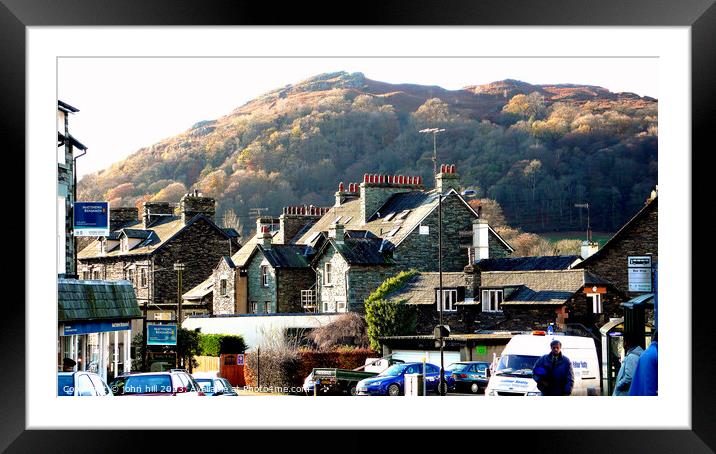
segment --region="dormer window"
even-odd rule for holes
[[[106,244],[106,237],[105,239],[104,237],[100,239],[100,250],[101,254],[105,255],[107,251],[106,250],[107,245]]]
[[[124,236],[121,241],[121,249],[123,252],[127,252],[129,249],[129,245],[128,238],[125,236]]]
[[[403,210],[397,217],[396,215],[396,220],[402,220],[404,219],[410,214],[411,210]]]

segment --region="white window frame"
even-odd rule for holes
[[[270,303],[272,302],[268,301],[264,301],[264,313],[268,314],[269,313]]]
[[[347,306],[346,301],[337,301],[336,304],[336,312],[342,313],[347,312]]]
[[[146,267],[142,267],[139,271],[140,271],[139,281],[140,283],[140,287],[143,288],[147,288],[148,284],[148,272]]]
[[[457,310],[456,304],[457,300],[457,289],[443,289],[443,298],[441,299],[443,312],[456,312]],[[438,297],[440,290],[436,288],[435,294],[437,303]],[[440,307],[438,305],[436,310],[440,311]]]
[[[259,313],[258,312],[258,302],[256,301],[251,301],[250,304],[250,313],[255,314]]]
[[[220,295],[222,296],[226,296],[228,292],[227,289],[228,286],[227,279],[223,278],[224,279],[220,279]]]
[[[332,278],[332,263],[327,261],[324,265],[324,285],[327,286],[331,286],[333,285]]]
[[[601,294],[597,293],[589,293],[591,294],[587,294],[587,297],[591,298],[592,302],[592,313],[595,314],[601,314],[604,312],[603,309],[603,305],[601,297]]]
[[[261,284],[264,288],[269,286],[269,281],[268,276],[269,274],[267,265],[262,265],[261,268]]]
[[[481,293],[482,307],[482,312],[502,312],[502,304],[504,301],[504,289],[483,289]],[[499,298],[496,297],[499,295]]]

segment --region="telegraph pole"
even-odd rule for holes
[[[182,317],[182,274],[185,269],[185,263],[176,262],[174,265],[174,270],[176,270],[178,274],[177,289],[177,330],[177,338],[178,338],[180,327],[181,329]],[[179,357],[178,344],[177,342],[176,353],[176,364],[179,368]]]
[[[436,139],[437,134],[445,131],[445,129],[435,128],[428,128],[418,131],[421,133],[431,133],[433,137],[434,151],[433,155],[434,173],[436,180],[436,190],[438,193],[438,255],[439,287],[438,294],[439,316],[439,325],[437,331],[440,353],[440,368],[439,391],[440,395],[444,396],[446,391],[444,371],[444,339],[443,316],[443,309],[444,301],[442,275],[442,187],[437,191],[437,162]]]

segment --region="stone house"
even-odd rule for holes
[[[311,226],[326,213],[328,209],[314,206],[292,206],[285,207],[280,217],[263,216],[256,219],[256,233],[232,256],[223,257],[214,269],[211,276],[182,296],[186,302],[198,301],[211,302],[213,309],[211,313],[218,315],[262,313],[285,312],[306,312],[301,303],[302,289],[312,289],[315,285],[315,273],[308,263],[314,250],[309,246],[295,245],[293,240]],[[312,312],[315,298],[304,302]]]
[[[182,197],[176,214],[172,205],[167,202],[146,202],[143,207],[142,218],[138,220],[138,210],[134,208],[112,209],[110,215],[113,228],[108,236],[99,238],[91,243],[78,254],[78,268],[82,278],[130,281],[135,289],[138,303],[149,319],[175,319],[177,307],[178,275],[174,268],[174,263],[182,263],[186,266],[182,274],[182,288],[193,288],[211,274],[216,263],[221,257],[239,249],[236,232],[221,228],[214,223],[215,200],[195,192]],[[183,305],[183,316],[206,312],[211,309],[200,305]]]
[[[421,177],[378,175],[365,175],[362,184],[350,183],[347,188],[341,183],[337,192],[335,205],[298,239],[297,243],[310,245],[316,249],[316,256],[313,261],[317,276],[316,299],[320,301],[317,310],[362,310],[363,301],[384,279],[403,270],[438,271],[439,204],[442,197],[442,218],[443,272],[462,271],[476,251],[484,257],[505,257],[514,251],[486,222],[478,222],[478,215],[458,192],[460,181],[454,167],[443,165],[436,177],[436,189],[425,190]],[[344,256],[352,256],[350,252],[336,254],[338,246],[347,252],[360,243],[361,254],[368,254],[375,263],[365,264],[349,263]],[[330,243],[321,249],[315,244],[327,235]],[[481,238],[477,249],[471,244],[470,238]],[[324,282],[325,275],[332,279],[327,287]],[[332,274],[325,269],[327,263],[332,269]],[[357,240],[362,231],[365,240]]]

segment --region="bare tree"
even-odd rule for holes
[[[224,213],[222,217],[222,226],[225,228],[232,228],[241,234],[243,229],[243,226],[238,215],[236,213],[232,208],[228,208]]]

